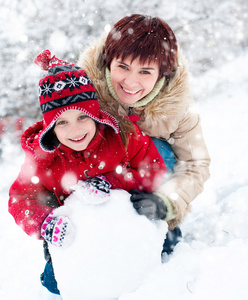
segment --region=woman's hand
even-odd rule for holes
[[[153,220],[164,219],[166,216],[167,212],[167,208],[165,204],[162,199],[161,199],[157,196],[151,193],[141,193],[137,190],[129,192],[133,195],[129,198],[133,204],[133,206],[140,215],[145,215],[148,219]]]

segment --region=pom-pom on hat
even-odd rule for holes
[[[84,70],[72,64],[70,64],[51,55],[50,50],[44,50],[35,58],[34,62],[43,70],[48,71],[48,75],[43,78],[39,81],[39,99],[44,121],[44,129],[40,137],[40,144],[43,150],[50,152],[55,150],[50,140],[53,135],[53,129],[56,121],[64,111],[69,110],[79,110],[81,111],[97,122],[112,127],[115,133],[119,133],[117,120],[110,114],[101,110],[96,95],[95,89],[91,81]]]

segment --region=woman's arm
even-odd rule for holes
[[[157,189],[156,194],[167,201],[169,200],[173,207],[174,217],[172,213],[172,219],[168,219],[169,226],[173,228],[180,223],[190,209],[190,202],[194,200],[203,190],[204,182],[210,177],[209,173],[210,157],[207,149],[205,143],[198,113],[188,111],[180,122],[178,128],[171,136],[172,141],[171,146],[177,159],[173,174],[171,178]]]

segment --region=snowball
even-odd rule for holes
[[[96,300],[106,300],[116,299],[124,293],[135,291],[154,270],[161,265],[161,252],[163,243],[167,229],[167,223],[162,221],[152,222],[144,216],[141,216],[136,213],[130,201],[130,194],[123,190],[111,190],[110,197],[106,197],[104,202],[101,198],[97,203],[96,198],[104,196],[91,194],[81,185],[76,185],[76,191],[67,198],[64,205],[56,210],[55,214],[68,216],[76,230],[76,235],[73,243],[67,248],[58,248],[54,246],[49,247],[52,257],[56,280],[63,300],[75,300],[79,299]],[[93,198],[91,202],[100,204],[89,204],[89,197]]]

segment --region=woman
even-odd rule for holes
[[[81,54],[78,64],[86,70],[96,89],[101,108],[113,113],[125,116],[136,115],[138,119],[137,123],[145,133],[155,138],[154,141],[167,165],[172,171],[171,177],[157,189],[156,193],[164,202],[167,208],[166,220],[171,230],[178,226],[190,210],[190,204],[203,189],[204,182],[209,178],[209,170],[210,158],[204,140],[200,123],[200,118],[195,108],[189,84],[189,76],[184,58],[177,46],[176,38],[172,30],[164,20],[142,15],[135,14],[123,18],[115,24],[107,36],[101,39]],[[153,210],[149,197],[134,194],[131,198],[138,212],[146,215],[146,204]]]

